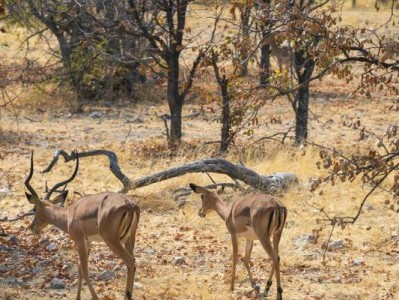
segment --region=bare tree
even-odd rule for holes
[[[183,86],[181,82],[180,67],[180,59],[182,51],[186,48],[187,44],[184,38],[184,34],[186,30],[186,18],[189,0],[155,1],[129,0],[133,19],[139,27],[143,36],[148,40],[151,48],[150,52],[162,68],[166,69],[167,73],[167,99],[171,116],[170,141],[169,141],[172,146],[180,143],[182,135],[182,110],[184,101],[192,86],[195,74],[205,54],[206,49],[199,49],[198,53],[191,66],[187,80]],[[146,22],[147,18],[151,22]]]

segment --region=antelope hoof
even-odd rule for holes
[[[260,291],[260,286],[258,284],[254,283],[253,282],[252,286],[257,293],[261,292]]]
[[[125,300],[131,300],[132,299],[132,295],[130,291],[126,291],[125,294]]]

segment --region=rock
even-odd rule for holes
[[[5,278],[3,279],[5,280],[2,280],[5,284],[10,285],[22,285],[23,283],[23,281],[21,279],[13,277],[7,277]]]
[[[5,187],[1,187],[0,190],[0,194],[4,194],[7,195],[11,193],[11,191],[9,187],[3,186]]]
[[[11,267],[4,265],[0,265],[0,271],[3,272],[7,272],[12,269],[11,268]],[[1,247],[0,249],[1,251]]]
[[[13,247],[11,247],[7,245],[0,245],[0,251],[3,251],[10,252],[14,250]]]
[[[112,279],[114,276],[115,278],[115,274],[114,272],[109,270],[106,270],[104,271],[97,276],[97,277],[99,280],[108,281]]]
[[[140,117],[136,117],[134,118],[130,118],[125,122],[128,123],[139,124],[143,124],[144,122],[144,120]]]
[[[50,265],[50,261],[48,260],[43,260],[38,262],[38,266],[42,267],[46,267]]]
[[[91,118],[96,119],[100,118],[102,116],[102,112],[96,111],[94,113],[93,111],[90,115]]]
[[[43,272],[43,269],[39,267],[33,267],[32,269],[32,273],[35,275],[37,275]]]
[[[134,288],[137,289],[142,289],[143,288],[143,284],[142,284],[139,282],[134,282]]]
[[[180,256],[176,256],[178,257],[174,257],[173,262],[174,265],[181,265],[185,263],[185,258]]]
[[[51,242],[47,239],[43,239],[39,241],[39,244],[45,246],[46,246]]]
[[[7,239],[8,241],[14,245],[19,245],[19,241],[17,237],[14,235],[10,235],[12,236],[8,236]]]
[[[153,249],[144,249],[143,252],[147,254],[155,254],[155,250]]]
[[[328,248],[331,249],[337,249],[344,248],[345,246],[343,240],[338,240],[334,241],[330,243],[329,242]]]
[[[331,280],[333,281],[331,282],[336,283],[341,283],[341,279],[340,276],[337,276]]]
[[[310,244],[314,244],[316,241],[316,236],[313,234],[303,234],[298,237],[294,239],[294,244],[298,247],[304,247]]]
[[[361,258],[356,258],[352,260],[352,266],[359,266],[364,264],[363,259]]]
[[[50,243],[46,246],[46,248],[49,252],[50,251],[56,250],[58,248],[56,243],[52,242]]]
[[[53,289],[63,289],[65,288],[65,284],[63,280],[56,277],[55,277],[51,280],[50,284],[50,288]]]

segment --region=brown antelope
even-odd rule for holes
[[[33,174],[33,153],[32,151],[30,172],[24,184],[31,194],[26,193],[29,202],[34,205],[34,218],[30,227],[34,234],[38,233],[47,225],[51,224],[68,233],[76,245],[80,260],[78,286],[76,299],[81,299],[81,295],[82,277],[86,282],[93,299],[99,299],[90,281],[88,270],[88,258],[90,250],[90,245],[92,241],[101,241],[106,243],[110,249],[122,259],[126,263],[128,272],[125,295],[125,299],[131,299],[133,287],[135,271],[135,260],[133,253],[136,232],[140,216],[140,209],[133,201],[123,194],[108,192],[84,196],[82,197],[72,205],[68,207],[57,206],[55,203],[59,203],[63,204],[67,196],[68,190],[63,192],[51,201],[49,200],[51,195],[56,189],[65,185],[72,181],[78,172],[79,160],[77,157],[76,166],[73,175],[68,179],[54,186],[46,195],[44,199],[40,199],[38,195],[29,183]]]
[[[231,236],[233,251],[233,263],[231,283],[231,290],[234,290],[235,273],[238,254],[238,237],[242,237],[246,238],[246,245],[244,263],[252,286],[258,292],[259,288],[253,280],[250,268],[250,257],[252,250],[254,240],[259,240],[272,261],[272,268],[263,295],[267,297],[271,284],[274,273],[276,271],[277,293],[277,300],[282,300],[282,290],[280,282],[280,260],[278,254],[278,248],[287,215],[287,209],[280,201],[268,194],[252,194],[228,204],[219,197],[217,193],[197,185],[191,183],[190,186],[193,191],[201,194],[202,204],[198,214],[203,218],[210,212],[215,210],[224,221]],[[271,237],[273,237],[273,247],[271,243]]]
[[[285,70],[290,70],[291,64],[293,60],[293,53],[291,47],[285,43],[278,43],[277,39],[276,39],[275,35],[271,35],[267,38],[266,38],[264,42],[270,46],[270,52],[272,56],[274,56],[277,62],[279,69],[280,72],[283,72]]]

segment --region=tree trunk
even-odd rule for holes
[[[265,18],[265,20],[263,24],[261,24],[262,34],[261,59],[260,57],[260,79],[259,84],[262,85],[266,85],[269,83],[270,75],[270,44],[265,42],[268,37],[269,37],[270,33],[270,22],[268,18]],[[270,5],[271,0],[263,0],[263,4],[262,7],[265,13],[267,12]]]
[[[240,66],[240,77],[244,77],[248,75],[248,61],[250,37],[250,23],[249,25],[250,20],[251,6],[248,0],[241,11],[241,29],[240,29],[242,36],[242,44],[240,50],[241,51],[240,56],[241,56],[240,61],[241,59]]]
[[[306,51],[302,50],[295,50],[295,69],[298,79],[298,83],[299,87],[295,95],[295,115],[296,119],[295,138],[295,144],[298,145],[304,141],[306,141],[308,136],[308,122],[309,100],[309,80],[313,72],[315,64],[313,59],[309,57]]]
[[[270,75],[270,45],[268,44],[264,44],[261,48],[261,58],[260,63],[261,67],[260,80],[259,84],[262,85],[266,85],[269,83]]]
[[[296,112],[295,117],[295,144],[299,145],[302,142],[307,140],[308,134],[308,120],[309,98],[309,84],[305,84],[301,86],[297,92],[295,101],[297,102]]]
[[[179,53],[176,51],[170,51],[172,52],[168,61],[168,77],[167,96],[171,117],[170,141],[169,142],[172,146],[175,145],[180,144],[182,135],[181,128],[181,122],[182,108],[183,104],[179,92]]]
[[[220,152],[222,153],[227,152],[230,142],[231,142],[230,137],[230,98],[228,90],[228,82],[229,82],[225,75],[224,74],[223,78],[219,84],[220,86],[222,97],[223,102],[222,113],[222,122],[221,139]]]

